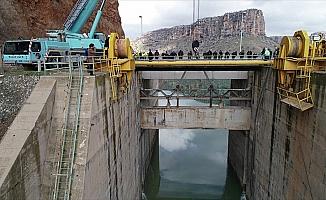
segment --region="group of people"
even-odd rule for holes
[[[223,52],[221,49],[219,52],[215,51],[213,53],[210,49],[208,52],[204,53],[203,54],[203,58],[206,59],[216,59],[220,60],[225,59],[235,59],[238,57],[241,59],[247,58],[248,59],[256,59],[260,56],[256,53],[253,53],[253,52],[249,50],[245,53],[243,50],[238,53],[239,52],[235,51],[231,53],[229,51]]]
[[[154,53],[151,50],[150,48],[148,53],[142,52],[140,52],[136,54],[136,58],[140,59],[141,60],[147,59],[151,61],[152,60],[156,59],[156,60],[160,58],[161,55],[161,59],[174,59],[176,58],[183,59],[184,53],[182,50],[178,51],[178,53],[177,53],[174,51],[173,50],[170,54],[166,51],[160,54],[157,49]]]
[[[246,53],[243,49],[238,54],[238,51],[234,51],[230,53],[230,51],[227,51],[223,52],[222,50],[213,52],[210,50],[202,54],[203,59],[213,59],[217,60],[228,59],[256,59],[261,58],[266,59],[270,59],[273,57],[277,57],[278,55],[279,50],[277,47],[274,52],[268,48],[263,48],[263,49],[260,54],[260,55],[257,53],[250,50],[249,49]],[[166,51],[160,54],[158,50],[154,51],[153,53],[150,48],[149,53],[144,53],[140,52],[136,54],[136,58],[142,60],[147,60],[147,59],[151,61],[153,60],[164,59],[198,59],[201,57],[191,51],[189,51],[186,56],[182,50],[177,51],[172,51],[169,53]]]

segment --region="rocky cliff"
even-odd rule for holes
[[[195,39],[201,41],[201,48],[203,52],[209,49],[213,50],[224,50],[233,51],[239,49],[240,35],[242,29],[244,39],[243,40],[243,50],[250,50],[259,51],[264,47],[274,48],[277,44],[265,35],[265,24],[263,12],[257,9],[249,9],[243,11],[227,13],[222,16],[212,17],[200,19],[196,23],[189,25],[185,25],[153,31],[145,34],[144,36],[134,41],[135,48],[139,50],[158,49],[162,51],[169,51],[181,49],[185,51],[189,51],[191,47],[191,42]]]
[[[2,0],[0,3],[0,40],[1,44],[4,40],[13,39],[20,37],[28,39],[32,37],[40,37],[45,35],[46,30],[53,29],[62,29],[64,23],[72,8],[77,1],[78,0]],[[121,19],[118,10],[118,0],[109,0],[106,4],[101,22],[97,31],[101,31],[105,33],[110,33],[111,31],[115,31],[122,35],[124,34],[121,25]],[[88,29],[96,13],[95,11],[92,18],[85,27]]]

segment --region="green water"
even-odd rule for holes
[[[159,144],[157,144],[151,161],[151,165],[146,180],[145,192],[148,200],[235,200],[239,200],[241,192],[240,184],[233,171],[227,164],[227,160],[228,132],[224,130],[178,130],[160,130]]]

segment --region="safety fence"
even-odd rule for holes
[[[86,56],[74,55],[71,55],[67,56],[47,56],[47,60],[44,62],[38,64],[38,72],[42,72],[43,70],[44,75],[47,75],[55,73],[64,72],[70,72],[77,68],[81,67],[84,72],[87,72],[92,75],[93,74],[97,72],[106,72],[108,59],[105,59],[101,56]]]
[[[207,56],[149,56],[140,56],[136,55],[135,57],[134,55],[135,60],[142,61],[166,61],[189,60],[269,60],[275,58],[273,57],[265,57],[261,55],[251,56],[246,55],[244,56],[238,56],[240,55],[234,56],[231,55],[227,57],[224,56],[220,58],[221,57]]]
[[[222,107],[231,105],[236,102],[239,104],[239,102],[244,102],[240,104],[246,106],[251,100],[251,88],[235,89],[219,88],[215,88],[211,85],[206,89],[191,88],[187,90],[183,88],[178,85],[178,86],[173,89],[168,90],[155,88],[156,89],[141,89],[140,94],[140,100],[150,100],[155,102],[156,107],[181,107],[193,100],[197,102],[197,106],[207,106],[211,107],[216,106]]]

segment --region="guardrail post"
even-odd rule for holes
[[[46,75],[46,70],[47,72],[46,66],[46,62],[44,62],[44,75]]]
[[[92,73],[94,76],[95,72],[95,69],[94,71],[95,67],[95,57],[93,57],[92,60],[93,61],[92,66]]]
[[[59,63],[58,65],[59,61],[59,57],[58,56],[56,60],[57,64],[56,62],[57,69],[57,73],[59,70]]]
[[[3,60],[2,53],[2,48],[0,45],[0,74],[4,74]]]
[[[39,59],[37,63],[38,69],[38,73],[42,72],[41,71],[41,61]]]
[[[71,54],[68,58],[69,66],[69,73],[73,72],[72,71],[72,67],[73,67],[71,60]]]
[[[209,102],[209,106],[211,109],[212,105],[212,95],[213,85],[210,85],[209,88],[210,97]]]

